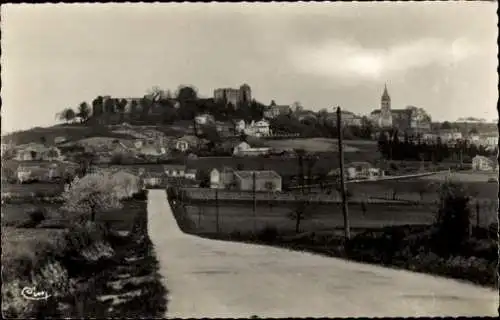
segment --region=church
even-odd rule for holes
[[[393,128],[403,131],[418,132],[424,132],[430,130],[431,126],[431,119],[424,109],[410,106],[404,109],[391,109],[391,99],[386,85],[385,84],[381,100],[381,108],[377,110],[372,111],[370,115],[373,124],[377,127],[386,129]]]

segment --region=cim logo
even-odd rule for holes
[[[45,300],[49,298],[51,296],[45,291],[37,291],[35,287],[31,288],[32,287],[24,287],[21,292],[21,294],[25,299],[32,300]]]

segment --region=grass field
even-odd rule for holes
[[[433,224],[437,208],[433,205],[398,205],[376,204],[367,205],[365,215],[359,204],[352,204],[348,206],[350,226],[354,228],[376,228],[390,226],[410,224]],[[235,230],[244,231],[252,231],[255,223],[258,230],[268,225],[272,225],[285,232],[295,230],[295,220],[289,218],[289,214],[293,211],[294,205],[282,205],[270,207],[266,204],[258,204],[255,216],[251,205],[225,205],[219,207],[219,227],[222,232],[231,232]],[[311,205],[309,218],[301,222],[301,231],[308,231],[331,230],[337,228],[342,228],[344,224],[342,212],[340,205]],[[217,221],[215,205],[188,205],[185,210],[200,232],[215,232]],[[480,222],[482,226],[487,226],[496,220],[496,211],[483,209],[481,213]],[[473,213],[473,225],[475,222],[475,213]]]
[[[460,183],[481,182],[488,183],[488,179],[498,179],[498,172],[484,172],[464,171],[459,172],[453,172],[451,175],[446,173],[442,173],[429,176],[422,177],[418,179],[424,180],[428,180],[433,181],[442,182],[449,178],[453,181],[462,182]],[[489,185],[495,185],[496,183],[489,182]]]
[[[20,184],[13,184],[3,183],[1,192],[4,194],[10,193],[12,196],[21,197],[29,197],[33,193],[42,193],[47,196],[51,195],[56,196],[61,194],[64,190],[64,185],[56,183],[42,183]]]
[[[404,180],[391,180],[357,183],[351,183],[346,186],[354,195],[362,196],[381,197],[392,197],[393,190],[397,189],[397,199],[415,201],[421,201],[419,191],[423,186],[427,188],[423,195],[423,201],[428,202],[438,201],[437,186],[431,187],[426,185],[432,182],[444,182],[440,177],[428,176],[427,177],[415,178]],[[496,202],[498,198],[498,184],[494,183],[471,181],[466,181],[460,180],[474,198],[482,202],[490,201],[491,202]]]
[[[267,205],[258,207],[254,218],[252,206],[225,206],[219,208],[219,224],[221,232],[244,231],[252,231],[255,223],[258,230],[268,226],[273,226],[284,232],[289,232],[295,230],[295,221],[287,216],[293,211],[293,206],[268,207]],[[349,206],[350,225],[355,228],[376,227],[407,224],[429,224],[433,222],[434,215],[430,209],[406,206],[406,208],[385,206],[368,206],[366,214],[364,216],[360,206]],[[340,206],[329,206],[323,205],[310,209],[312,213],[309,218],[301,222],[301,231],[316,231],[343,227],[343,218]],[[186,210],[188,215],[200,231],[207,232],[216,231],[216,208],[212,206],[187,206]]]
[[[72,223],[72,215],[63,213],[59,210],[62,204],[38,204],[18,203],[14,204],[2,204],[2,226],[12,226],[21,225],[26,222],[30,221],[28,211],[38,208],[47,210],[46,219],[38,226],[42,228],[46,226],[53,228],[59,227],[62,228],[70,227]],[[146,207],[146,201],[131,200],[123,201],[123,208],[105,212],[100,212],[96,214],[96,222],[102,222],[109,223],[110,227],[115,230],[125,230],[130,231],[132,228],[138,215],[143,214]]]
[[[2,226],[10,226],[14,227],[27,222],[30,221],[29,211],[37,209],[42,209],[47,210],[47,214],[46,219],[48,220],[57,219],[61,219],[61,215],[58,211],[61,205],[59,204],[36,204],[20,203],[18,204],[2,204],[1,208],[2,212],[2,220],[1,222]]]
[[[338,144],[336,139],[322,138],[311,138],[303,139],[299,138],[298,139],[270,140],[264,141],[269,147],[283,149],[303,149],[309,152],[319,152],[338,151]],[[344,152],[373,152],[377,150],[376,141],[368,141],[346,140],[344,148]]]
[[[2,234],[1,238],[2,252],[2,266],[5,267],[14,266],[13,261],[21,259],[30,261],[34,267],[45,258],[47,254],[62,250],[60,240],[66,231],[61,229],[28,229],[8,227],[2,226]]]

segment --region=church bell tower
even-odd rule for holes
[[[381,105],[380,126],[383,127],[392,127],[392,122],[391,103],[391,99],[388,93],[387,86],[386,84],[384,87],[384,91],[381,98]]]

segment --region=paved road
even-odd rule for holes
[[[166,193],[161,190],[150,190],[148,200],[149,220],[148,225],[149,235],[155,247],[155,251],[160,264],[160,272],[169,291],[169,299],[167,317],[197,318],[206,317],[248,317],[255,315],[262,317],[338,317],[427,316],[498,316],[497,310],[499,297],[496,291],[452,280],[375,266],[355,263],[339,259],[269,247],[204,239],[182,233],[179,229],[166,199]]]

